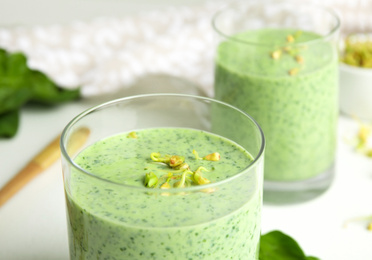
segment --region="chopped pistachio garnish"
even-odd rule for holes
[[[208,171],[207,169],[201,166],[193,173],[193,179],[196,184],[201,185],[210,183],[210,180],[206,179],[208,178],[202,177],[202,171]]]
[[[127,136],[127,138],[130,138],[137,139],[138,137],[135,131],[130,132]]]
[[[173,168],[174,167],[180,166],[180,165],[184,163],[185,158],[181,156],[175,155],[174,155],[170,157],[169,162],[169,166]]]
[[[290,76],[294,76],[294,75],[298,74],[299,70],[299,68],[294,68],[288,71],[288,72]]]
[[[192,153],[193,153],[196,159],[197,160],[199,160],[203,158],[201,157],[200,157],[195,149],[193,149]]]
[[[301,65],[304,64],[304,59],[302,55],[300,55],[302,50],[306,50],[307,46],[303,45],[302,46],[298,45],[299,46],[290,44],[294,42],[301,36],[302,32],[303,31],[296,31],[293,35],[291,34],[287,35],[286,40],[282,47],[271,52],[271,57],[275,60],[279,60],[282,56],[285,57],[285,55],[289,55],[294,58],[297,63]],[[295,75],[299,72],[299,68],[294,68],[290,70],[289,69],[288,73],[291,77]]]
[[[285,46],[281,49],[284,49],[282,50],[288,53],[293,49],[289,46]]]
[[[281,56],[282,52],[281,50],[277,50],[275,52],[274,50],[271,54],[271,56],[274,60],[278,60]]]
[[[304,63],[304,60],[302,56],[298,55],[295,57],[295,58],[297,62],[297,63],[302,64]]]
[[[213,152],[215,153],[212,153],[203,157],[203,159],[211,161],[219,161],[220,159],[220,154],[217,152]]]
[[[169,183],[173,175],[172,173],[168,173],[166,181],[160,186],[160,189],[170,189],[171,187],[170,183]],[[170,193],[168,192],[164,192],[160,194],[163,196],[170,196]]]
[[[154,152],[156,153],[151,153],[151,155],[150,156],[153,161],[158,162],[167,163],[168,165],[170,157],[169,155],[166,155],[163,157],[162,158],[160,153],[158,153]]]
[[[184,163],[181,164],[172,168],[175,170],[180,170],[180,171],[189,169],[190,168],[188,164],[184,162]]]
[[[153,172],[146,173],[145,180],[145,186],[153,188],[157,187],[159,183],[163,183],[160,185],[160,189],[168,189],[172,187],[177,188],[183,188],[192,185],[202,185],[207,184],[212,182],[206,178],[202,176],[202,171],[208,171],[205,167],[199,166],[194,172],[190,170],[189,164],[185,162],[185,157],[177,155],[167,155],[163,156],[159,153],[151,153],[150,157],[153,161],[158,162],[164,163],[171,168],[171,172],[158,178]],[[216,161],[220,160],[220,154],[217,152],[215,152],[203,157],[200,157],[197,152],[193,150],[196,160],[203,160]],[[211,189],[207,192],[213,192],[215,189]],[[171,195],[168,193],[162,195],[166,196]],[[214,167],[211,168],[214,170]]]
[[[294,42],[295,39],[293,35],[288,35],[286,38],[287,42],[291,43]]]
[[[170,189],[171,188],[171,184],[170,186],[169,182],[167,182],[163,183],[160,187],[162,189]]]
[[[217,152],[212,153],[207,155],[203,157],[200,157],[195,149],[194,151],[193,149],[193,153],[195,156],[196,160],[203,160],[201,159],[205,160],[214,161],[219,161],[220,159],[220,154]]]
[[[354,66],[368,68],[372,68],[372,40],[367,40],[359,41],[355,39],[352,38],[352,36],[348,36],[345,40],[345,47],[343,55],[341,58],[341,61],[349,65]]]
[[[155,187],[157,185],[158,181],[158,177],[152,172],[148,173],[146,173],[145,178],[145,186],[148,187]]]
[[[186,187],[187,182],[186,179],[186,178],[188,174],[192,174],[192,172],[188,170],[187,170],[183,172],[181,176],[181,180],[180,180],[175,183],[174,183],[173,187],[178,188],[182,188]]]
[[[176,169],[180,169],[183,167],[187,168],[188,165],[186,164],[185,166],[184,161],[186,159],[182,156],[174,155],[166,155],[163,157],[162,158],[160,153],[151,153],[150,157],[153,161],[158,162],[164,163],[171,167],[172,168],[178,170]]]

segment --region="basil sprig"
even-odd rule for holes
[[[56,84],[47,76],[42,72],[28,68],[27,63],[27,59],[25,55],[21,53],[10,53],[5,50],[0,48],[0,137],[12,137],[17,133],[19,122],[19,111],[22,106],[30,102],[49,106],[58,103],[73,100],[80,97],[80,89],[78,88],[71,90],[64,89],[60,86]]]

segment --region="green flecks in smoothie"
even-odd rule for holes
[[[140,138],[135,139],[125,138],[128,132],[101,140],[82,151],[74,161],[84,169],[90,164],[90,171],[101,179],[76,171],[71,172],[71,180],[66,191],[69,220],[70,254],[71,260],[122,259],[140,260],[183,259],[221,260],[230,259],[257,259],[256,252],[260,235],[260,227],[261,183],[254,175],[238,175],[252,163],[253,158],[245,149],[229,140],[207,132],[193,129],[175,129],[161,128],[135,131]],[[181,181],[186,185],[191,185],[199,175],[213,182],[219,182],[231,177],[237,181],[228,182],[217,189],[211,185],[194,192],[184,192],[173,188],[174,182]],[[188,167],[180,170],[174,169],[165,163],[152,161],[150,155],[155,151],[161,155],[153,158],[164,158],[166,154],[184,156]],[[194,148],[203,156],[219,151],[222,158],[218,161],[196,160],[192,152]],[[152,173],[158,178],[157,189],[144,188],[145,173]]]
[[[307,179],[315,176],[332,167],[335,155],[338,112],[338,56],[337,49],[329,42],[325,41],[317,34],[305,31],[296,36],[296,30],[288,29],[263,29],[249,31],[233,36],[240,41],[230,40],[224,41],[218,46],[215,63],[215,98],[236,106],[251,115],[259,124],[263,130],[266,139],[265,160],[265,179],[276,181],[291,181]],[[273,59],[271,53],[279,49],[283,51],[279,59]],[[286,42],[287,35],[293,35],[296,40],[292,43]],[[296,58],[298,55],[302,57],[303,63]]]

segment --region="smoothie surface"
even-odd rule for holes
[[[300,31],[291,29],[262,29],[244,32],[233,36],[232,40],[221,43],[218,49],[217,59],[218,64],[235,73],[273,78],[282,77],[287,78],[291,69],[298,68],[298,74],[302,75],[315,72],[331,62],[334,62],[334,54],[332,49],[328,44],[324,44],[318,34],[311,32]],[[287,40],[288,35],[294,36],[292,43]],[[275,51],[279,58],[272,58]],[[297,61],[297,57],[301,58],[302,62]]]
[[[69,228],[71,259],[198,259],[258,259],[261,194],[260,182],[254,170],[251,174],[241,174],[253,161],[252,156],[240,146],[222,137],[199,130],[176,128],[160,128],[136,131],[137,138],[131,138],[129,133],[120,134],[101,140],[85,149],[75,158],[75,162],[83,168],[103,179],[98,179],[87,174],[74,171],[71,176],[70,188],[66,190],[69,219]],[[184,156],[192,171],[203,165],[209,171],[203,171],[203,176],[215,183],[237,175],[236,179],[210,189],[201,189],[197,191],[171,192],[178,189],[164,190],[157,188],[144,188],[144,175],[150,171],[159,176],[169,173],[172,169],[161,163],[154,163],[149,156],[154,152]],[[220,153],[221,159],[217,161],[212,161],[197,159],[193,150],[202,156],[216,152]]]
[[[149,157],[153,152],[163,155],[174,155],[183,156],[190,167],[190,170],[195,171],[198,167],[202,166],[208,170],[203,174],[212,182],[217,182],[226,179],[235,175],[248,167],[253,160],[252,156],[241,147],[227,140],[215,135],[201,131],[186,129],[176,129],[161,128],[157,129],[136,131],[136,138],[131,138],[128,133],[105,139],[92,145],[78,156],[75,161],[79,166],[99,177],[119,184],[123,184],[131,186],[144,187],[144,178],[146,173],[153,172],[159,177],[173,171],[165,164],[155,162]],[[196,159],[193,150],[195,150],[201,157],[218,151],[221,156],[220,160],[216,161],[212,161]]]

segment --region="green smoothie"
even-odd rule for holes
[[[310,32],[287,29],[260,29],[235,35],[232,40],[222,42],[218,48],[216,58],[215,83],[215,97],[242,109],[255,118],[262,128],[267,142],[265,156],[265,179],[275,181],[296,181],[315,177],[333,166],[335,157],[336,135],[338,112],[338,61],[336,49],[318,35]]]
[[[247,167],[253,162],[253,158],[244,148],[229,140],[201,130],[178,128],[160,128],[143,130],[112,136],[97,142],[82,151],[74,160],[81,168],[94,174],[72,171],[69,185],[66,191],[69,226],[70,255],[72,259],[161,259],[184,260],[195,259],[212,260],[240,259],[245,260],[258,259],[258,253],[260,230],[261,187],[259,178],[254,169],[252,174],[247,174]],[[196,186],[190,175],[186,177],[185,188],[177,188],[177,182],[182,180],[184,171],[156,160],[161,155],[173,155],[182,156],[190,172],[195,172],[199,169],[202,177],[211,183]],[[146,180],[151,173],[157,176],[157,183],[153,186]],[[207,159],[209,155],[219,153],[218,160]],[[166,181],[171,186],[167,189],[162,188]]]

